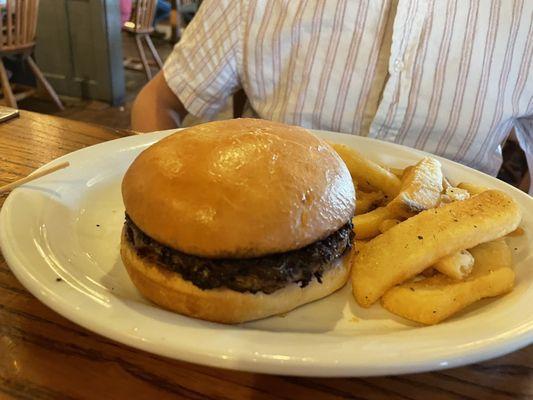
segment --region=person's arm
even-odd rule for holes
[[[179,126],[185,116],[189,113],[203,120],[212,119],[226,104],[229,97],[241,88],[238,66],[242,63],[239,50],[242,46],[240,35],[240,28],[244,15],[249,15],[242,10],[241,2],[230,0],[204,0],[194,18],[185,30],[181,39],[167,58],[162,70],[142,89],[132,107],[132,129],[143,132],[175,128]]]
[[[181,102],[168,86],[161,70],[154,78],[145,85],[136,98],[132,106],[131,119],[131,126],[133,130],[141,132],[146,132],[176,128],[180,126],[183,119],[187,114],[187,111]]]

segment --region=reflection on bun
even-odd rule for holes
[[[146,150],[134,161],[124,178],[122,188],[127,213],[146,234],[166,245],[184,252],[206,257],[252,257],[299,248],[327,236],[345,224],[354,213],[354,190],[350,175],[345,165],[328,144],[302,128],[253,119],[239,119],[209,123],[189,128],[168,137]]]

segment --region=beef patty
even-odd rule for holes
[[[141,258],[146,258],[171,271],[179,273],[183,279],[188,280],[201,289],[211,289],[223,287],[240,292],[249,292],[253,293],[262,292],[269,294],[292,283],[297,283],[302,287],[307,286],[311,280],[316,279],[320,284],[322,275],[331,265],[332,261],[340,257],[351,248],[351,243],[354,235],[351,221],[327,237],[300,249],[282,253],[253,258],[239,259],[217,259],[200,257],[184,253],[161,244],[147,235],[135,225],[133,221],[126,214],[126,237]]]

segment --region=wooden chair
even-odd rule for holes
[[[129,21],[125,23],[123,29],[128,32],[134,35],[139,55],[145,71],[146,76],[149,81],[152,77],[152,73],[143,46],[142,40],[143,38],[146,42],[154,60],[160,69],[162,69],[163,65],[160,57],[151,39],[150,34],[154,31],[153,22],[155,16],[155,12],[157,0],[138,0],[133,8],[132,13]]]
[[[3,57],[16,55],[20,55],[29,66],[37,80],[41,84],[60,110],[64,109],[62,102],[31,56],[35,43],[36,30],[39,0],[7,0],[4,4],[0,6],[0,81],[5,100],[10,107],[17,108],[17,101],[34,94],[35,90],[31,90],[20,93],[14,94],[9,81],[8,75],[3,62]]]

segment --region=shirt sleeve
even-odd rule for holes
[[[222,109],[230,96],[240,88],[239,70],[241,54],[241,1],[229,0],[204,0],[197,13],[165,62],[163,70],[164,76],[168,86],[179,99],[188,112],[200,118],[209,119]]]
[[[517,138],[520,145],[526,156],[530,177],[530,181],[529,194],[533,196],[533,116],[524,117],[516,119],[514,125]]]

